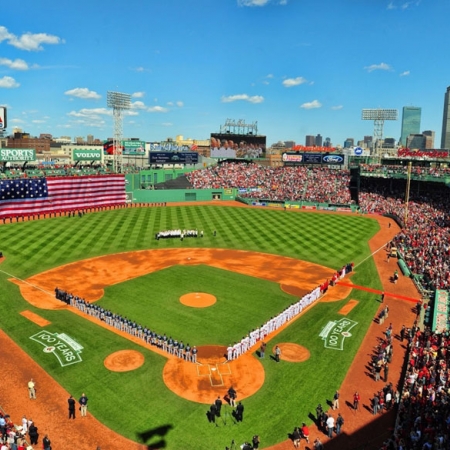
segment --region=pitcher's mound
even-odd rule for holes
[[[310,354],[309,350],[304,347],[297,344],[291,343],[281,343],[278,345],[281,351],[280,359],[285,361],[292,362],[303,362],[309,359]]]
[[[180,297],[180,301],[183,305],[193,307],[202,308],[210,306],[216,303],[216,297],[213,295],[205,293],[198,292],[196,293],[192,293],[186,294]]]
[[[111,354],[105,358],[104,363],[105,367],[110,370],[116,372],[124,372],[134,370],[138,368],[143,365],[144,361],[144,356],[140,352],[133,350],[122,350]]]

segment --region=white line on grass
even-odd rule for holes
[[[25,284],[31,287],[41,291],[53,297],[54,293],[52,292],[47,291],[44,289],[38,286],[28,282],[25,280],[21,279],[18,277],[2,270],[0,270],[0,272],[8,276],[9,277],[13,278],[21,283]]]
[[[368,259],[372,257],[381,250],[385,248],[386,244],[383,245],[372,253],[373,254],[368,255],[367,257],[357,264],[356,263],[355,268],[363,263]]]

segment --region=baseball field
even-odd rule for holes
[[[233,440],[240,444],[258,433],[263,447],[285,440],[289,432],[302,421],[308,422],[318,403],[326,404],[344,378],[378,307],[373,294],[364,290],[331,288],[328,294],[268,340],[266,358],[260,359],[255,351],[239,364],[180,363],[167,355],[77,312],[54,299],[54,287],[59,287],[147,327],[197,346],[200,357],[210,352],[212,345],[220,351],[286,308],[349,262],[353,262],[356,268],[348,279],[354,284],[379,289],[381,285],[367,242],[379,229],[378,221],[358,215],[325,214],[226,206],[220,204],[123,209],[86,214],[82,217],[56,217],[44,220],[6,224],[1,227],[1,250],[5,257],[0,267],[2,313],[0,317],[1,328],[63,387],[77,398],[85,391],[89,399],[89,413],[120,435],[151,448],[184,449],[223,449]],[[215,425],[207,421],[206,412],[216,397],[225,395],[230,383],[237,386],[238,398],[245,406],[244,420],[238,424],[225,404]],[[142,355],[142,365],[128,371],[116,371],[104,364],[108,357],[124,349]],[[295,344],[309,355],[299,360],[283,358],[279,364],[270,357],[273,347],[280,344]],[[329,345],[325,331],[344,318],[353,325],[337,346]],[[155,240],[156,232],[171,229],[203,230],[204,237]],[[214,303],[206,307],[189,307],[180,301],[181,296],[203,292],[216,298]],[[52,340],[62,336],[64,342],[58,347]],[[66,402],[65,397],[54,402]]]

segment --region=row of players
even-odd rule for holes
[[[298,315],[307,307],[319,299],[323,293],[321,286],[318,286],[312,291],[301,298],[296,303],[292,304],[279,314],[277,316],[270,319],[259,328],[252,331],[241,340],[241,341],[229,346],[227,349],[227,360],[234,360],[250,349],[259,341],[263,342],[264,338],[291,320]]]
[[[199,233],[197,229],[193,230],[183,230],[178,229],[174,230],[169,230],[159,231],[159,232],[155,234],[155,239],[158,240],[162,238],[166,239],[167,238],[178,238],[182,239],[185,237],[203,237],[203,231],[202,229]]]
[[[165,334],[161,335],[145,327],[118,314],[112,312],[97,305],[92,304],[81,298],[58,288],[55,288],[55,294],[56,298],[76,308],[86,314],[94,317],[119,330],[141,339],[148,344],[153,345],[173,355],[193,363],[197,362],[198,349],[194,346],[191,347],[189,343],[186,344]]]

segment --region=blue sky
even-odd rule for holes
[[[0,104],[8,107],[8,133],[16,126],[33,135],[50,132],[53,136],[84,136],[91,134],[102,139],[113,135],[112,115],[106,104],[106,91],[117,91],[132,94],[132,108],[124,118],[123,135],[154,142],[178,135],[195,139],[206,139],[229,119],[242,119],[247,123],[258,122],[258,132],[267,136],[267,145],[282,140],[292,140],[304,145],[305,135],[320,134],[341,145],[348,136],[357,140],[373,133],[373,123],[360,120],[362,108],[395,108],[399,110],[399,121],[385,123],[384,136],[398,139],[401,131],[401,107],[419,105],[422,109],[421,130],[435,130],[437,148],[440,143],[444,94],[450,83],[450,0],[194,0],[71,0],[21,0],[4,6],[0,18]]]

